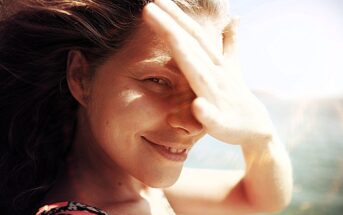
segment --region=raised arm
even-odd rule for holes
[[[239,63],[237,59],[235,43],[235,30],[236,22],[232,19],[223,33],[223,45],[220,50],[214,46],[200,25],[184,13],[174,4],[169,0],[158,0],[145,6],[142,17],[148,25],[168,43],[172,51],[173,57],[186,78],[197,97],[192,104],[193,114],[210,135],[224,142],[241,146],[246,162],[246,170],[241,172],[199,170],[184,170],[176,184],[166,191],[167,195],[175,210],[181,214],[194,214],[198,215],[207,214],[234,214],[277,211],[286,206],[290,202],[292,187],[292,172],[289,158],[274,129],[268,114],[264,106],[250,91],[243,81],[240,71]]]

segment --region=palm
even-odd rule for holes
[[[190,85],[197,97],[193,102],[193,113],[198,120],[203,124],[209,134],[216,138],[225,142],[236,144],[245,144],[252,141],[256,142],[265,141],[272,135],[272,125],[266,110],[262,104],[249,90],[245,84],[241,76],[239,63],[236,53],[234,33],[236,22],[232,20],[224,31],[223,50],[216,49],[213,45],[208,42],[207,36],[198,23],[185,14],[174,4],[168,0],[159,0],[145,8],[144,14],[145,21],[162,37],[167,41],[173,52],[173,56],[179,67],[184,74]]]

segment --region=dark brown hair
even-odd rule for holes
[[[120,49],[139,24],[140,11],[149,0],[0,0],[0,170],[0,214],[22,215],[34,213],[44,195],[54,183],[59,171],[63,167],[66,156],[72,143],[75,126],[77,122],[76,115],[78,104],[71,95],[66,83],[66,66],[69,50],[80,50],[89,62],[90,66],[94,69],[110,55]],[[186,0],[175,0],[187,13],[212,15],[219,11],[218,1]]]

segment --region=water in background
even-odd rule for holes
[[[301,101],[293,100],[284,100],[260,94],[259,97],[266,106],[270,113],[271,117],[280,136],[288,150],[292,161],[294,172],[294,181],[295,185],[292,202],[289,207],[282,212],[277,214],[284,215],[343,215],[343,99],[322,99]],[[193,149],[185,166],[197,168],[228,169],[239,169],[244,168],[244,161],[239,147],[222,143],[206,135]]]

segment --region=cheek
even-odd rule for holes
[[[160,98],[143,92],[138,90],[128,89],[127,90],[123,90],[118,93],[110,95],[98,95],[92,102],[89,112],[89,117],[91,120],[91,126],[95,137],[102,142],[114,142],[116,139],[129,138],[133,137],[136,133],[143,132],[146,130],[152,129],[161,125],[164,121],[169,106],[167,102]]]

